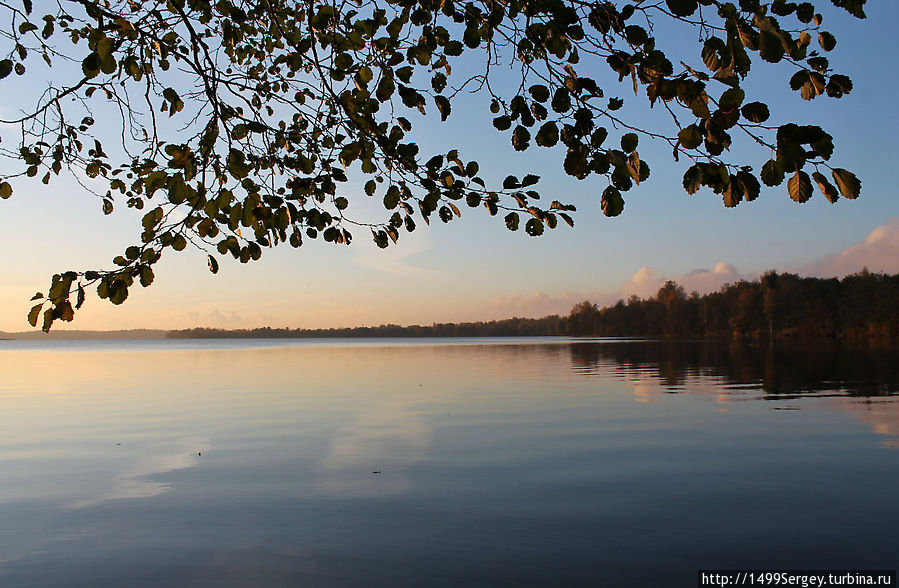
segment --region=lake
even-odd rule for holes
[[[697,569],[895,569],[899,563],[899,356],[895,348],[824,343],[783,346],[538,338],[531,339],[0,341],[0,586],[696,586]]]

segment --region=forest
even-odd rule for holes
[[[505,336],[652,337],[676,339],[740,339],[837,338],[842,339],[899,338],[899,276],[865,271],[841,278],[821,279],[771,271],[754,281],[741,281],[723,286],[720,290],[708,294],[688,293],[672,280],[662,286],[655,296],[644,299],[634,296],[602,309],[587,300],[575,305],[567,316],[552,315],[541,318],[514,318],[484,322],[446,323],[423,326],[388,325],[322,329],[263,328],[231,330],[204,328],[170,331],[168,338],[215,338],[248,337],[294,338],[349,337],[478,337]]]

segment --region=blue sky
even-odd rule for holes
[[[826,10],[824,24],[838,36],[837,50],[828,55],[835,70],[850,74],[855,86],[852,94],[840,100],[821,99],[806,103],[786,88],[788,69],[757,64],[751,77],[757,97],[770,95],[774,121],[818,121],[835,137],[834,165],[854,170],[863,182],[862,198],[830,205],[819,193],[803,206],[790,201],[784,186],[764,190],[757,201],[726,210],[719,197],[704,189],[690,197],[679,186],[685,165],[672,162],[669,148],[641,141],[640,154],[652,164],[652,178],[626,196],[626,211],[615,219],[604,218],[598,203],[605,179],[574,180],[561,172],[561,152],[534,147],[523,155],[513,151],[506,136],[493,130],[483,97],[471,97],[456,105],[447,125],[422,122],[418,133],[424,151],[463,146],[462,158],[479,160],[484,177],[499,180],[508,174],[540,173],[543,196],[573,202],[578,208],[574,230],[563,225],[537,239],[505,230],[501,216],[490,218],[484,209],[463,209],[463,218],[445,225],[436,220],[381,252],[361,230],[350,248],[310,241],[299,250],[280,248],[265,252],[262,261],[245,265],[223,259],[217,277],[207,272],[205,257],[198,252],[169,253],[156,267],[156,282],[148,289],[135,288],[121,308],[91,296],[70,328],[93,329],[284,326],[313,327],[476,320],[564,312],[583,297],[605,304],[630,293],[649,294],[666,278],[678,278],[702,291],[770,269],[836,276],[868,266],[872,270],[899,272],[899,207],[893,174],[899,146],[895,99],[899,85],[892,74],[899,52],[892,25],[899,20],[899,2],[869,2],[867,21],[858,21],[836,10]],[[6,247],[0,263],[0,331],[26,330],[30,295],[45,288],[53,272],[109,266],[111,258],[138,238],[139,216],[123,209],[105,218],[97,202],[69,179],[43,187],[38,183],[17,185],[14,197],[1,203],[0,227]],[[766,150],[737,148],[733,152],[758,168],[768,157]],[[634,99],[628,81],[618,89],[609,81],[605,94]],[[2,112],[16,110],[14,100],[0,101]],[[634,115],[650,121],[656,114],[634,109]],[[699,45],[689,43],[684,49],[696,56]],[[0,129],[5,146],[15,139]]]

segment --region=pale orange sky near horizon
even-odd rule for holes
[[[411,295],[394,306],[390,301],[392,290],[377,292],[377,288],[336,292],[324,300],[306,299],[299,284],[296,298],[253,295],[257,279],[269,277],[269,268],[233,265],[224,278],[201,272],[191,275],[192,291],[179,293],[182,285],[165,280],[147,289],[135,288],[126,303],[118,307],[97,299],[89,300],[74,323],[58,323],[53,329],[115,330],[136,328],[173,329],[198,327],[249,328],[264,326],[299,328],[318,328],[386,324],[424,324],[508,318],[514,316],[541,316],[567,313],[574,304],[586,298],[604,306],[631,295],[652,296],[667,279],[675,280],[689,292],[705,293],[742,279],[752,280],[768,269],[819,277],[843,276],[860,271],[864,266],[873,272],[899,273],[899,217],[894,217],[849,247],[798,266],[765,267],[742,271],[726,261],[718,261],[709,268],[696,269],[680,274],[672,274],[647,266],[637,269],[627,281],[607,290],[580,291],[564,290],[479,295],[475,289],[450,301],[415,300]],[[422,292],[430,292],[451,282],[446,273],[417,265],[415,256],[376,251],[371,259],[357,257],[353,264],[360,273],[379,273],[387,279],[397,279]],[[27,308],[21,300],[29,291],[27,285],[13,286],[0,286],[0,307],[3,311],[0,329],[10,332],[28,330],[23,315],[16,316],[15,309]],[[385,255],[382,266],[376,266],[377,255]],[[185,260],[188,267],[202,260]],[[315,292],[311,282],[305,288]],[[377,303],[365,303],[374,297]]]

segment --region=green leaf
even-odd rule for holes
[[[614,217],[620,215],[624,208],[624,201],[619,190],[612,186],[608,186],[602,193],[601,202],[601,207],[604,215],[608,217]]]
[[[6,77],[12,72],[13,68],[13,63],[10,59],[0,60],[0,80]]]
[[[807,173],[799,170],[788,180],[787,186],[790,197],[795,201],[799,203],[804,203],[808,201],[812,194],[812,188],[810,179]]]
[[[12,186],[8,182],[4,181],[0,183],[0,198],[5,199],[10,198],[13,192]]]
[[[841,168],[836,168],[832,170],[832,176],[841,194],[848,199],[855,199],[860,195],[861,183],[853,173]]]
[[[181,234],[176,234],[172,242],[172,248],[176,251],[181,251],[185,249],[187,245],[186,238]]]

